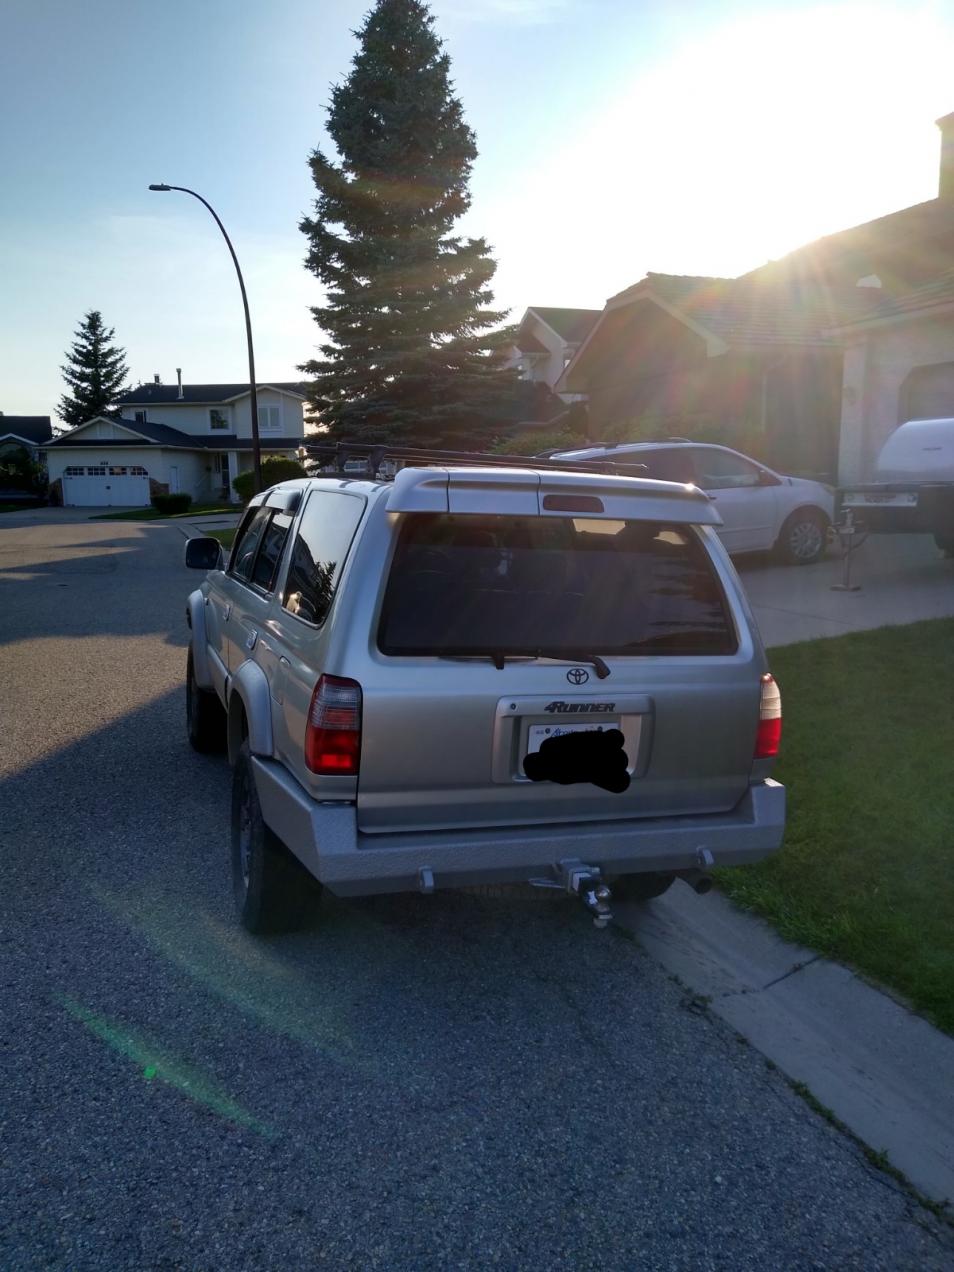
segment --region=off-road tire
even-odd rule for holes
[[[190,744],[197,752],[206,754],[224,751],[227,739],[227,721],[225,712],[214,692],[201,689],[195,679],[193,653],[190,645],[187,660],[186,709],[187,734]]]
[[[675,881],[675,875],[661,872],[649,872],[619,876],[609,882],[613,900],[624,901],[648,901],[663,895]]]
[[[240,921],[253,935],[297,931],[314,918],[323,889],[264,822],[256,787],[247,738],[239,751],[233,774],[230,846],[233,894]]]
[[[807,508],[795,512],[789,516],[783,525],[776,543],[776,551],[784,562],[794,565],[810,565],[821,559],[826,551],[829,523],[824,513],[815,509]]]

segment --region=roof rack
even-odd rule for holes
[[[605,458],[569,461],[559,461],[520,455],[507,455],[394,446],[383,444],[340,443],[306,444],[299,448],[299,458],[324,462],[323,470],[327,475],[364,476],[373,480],[392,477],[400,467],[448,466],[452,467],[471,466],[506,468],[525,467],[541,470],[599,472],[618,475],[641,476],[646,472],[646,464],[619,462]],[[346,463],[364,459],[365,469],[363,474],[346,467]],[[391,471],[382,473],[384,465],[389,465]]]

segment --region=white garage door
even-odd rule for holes
[[[150,501],[150,490],[147,470],[141,466],[109,466],[101,465],[68,466],[64,471],[63,484],[64,504],[68,506],[148,506]]]

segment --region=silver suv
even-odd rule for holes
[[[770,777],[781,728],[780,698],[739,580],[713,528],[720,524],[716,505],[694,487],[539,462],[533,467],[455,466],[435,460],[383,480],[350,473],[282,483],[251,500],[225,565],[216,540],[196,538],[186,544],[186,564],[211,571],[188,601],[187,731],[197,751],[226,748],[234,769],[231,836],[234,891],[241,920],[253,932],[291,929],[306,919],[324,888],[342,896],[529,881],[578,894],[602,926],[612,898],[656,897],[679,876],[706,891],[709,867],[755,861],[780,848],[784,828],[785,790]]]

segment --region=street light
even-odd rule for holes
[[[252,441],[255,493],[261,491],[263,486],[258,418],[258,411],[252,335],[248,302],[243,278],[236,253],[223,224],[219,217],[207,200],[193,190],[163,183],[149,184],[149,191],[166,192],[175,190],[192,195],[205,206],[216,222],[226,242],[237,273],[243,303],[246,329],[249,367]]]

